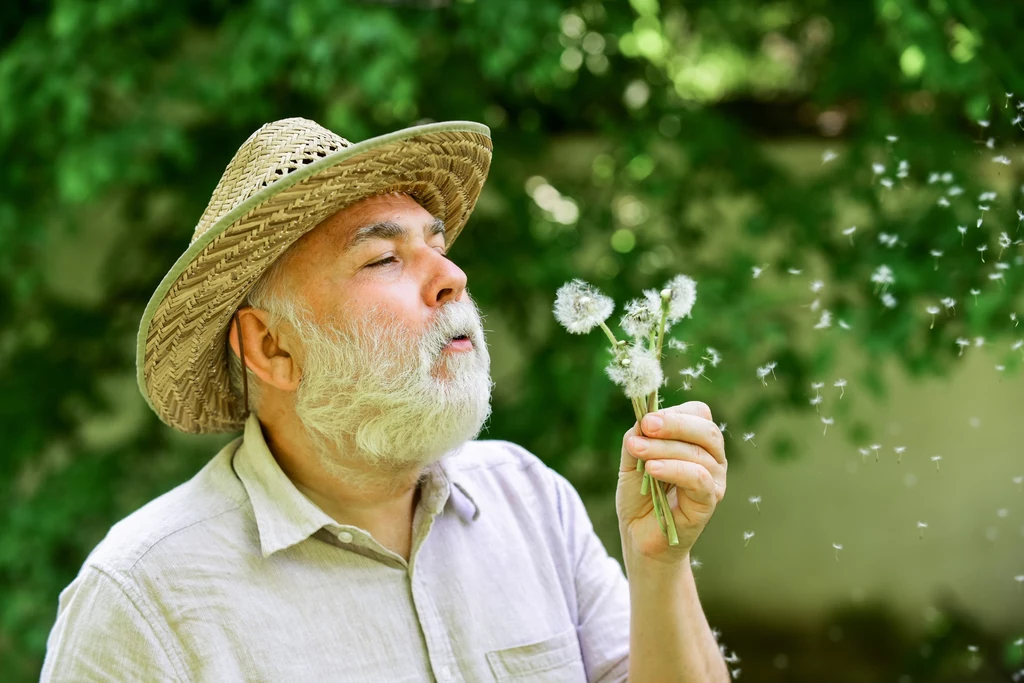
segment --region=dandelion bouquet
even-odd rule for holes
[[[554,306],[554,317],[572,334],[585,334],[600,326],[610,342],[611,359],[606,368],[607,376],[623,389],[626,396],[631,402],[639,430],[644,415],[659,409],[659,388],[667,382],[660,363],[666,335],[673,325],[689,315],[696,299],[696,282],[684,274],[670,280],[660,291],[644,290],[643,296],[627,303],[619,325],[628,339],[618,339],[605,322],[616,308],[613,300],[589,284],[577,279],[565,284],[558,290]],[[641,495],[651,495],[656,518],[670,545],[678,545],[679,539],[663,484],[646,473],[644,460],[638,460],[636,470],[644,473],[640,489]]]

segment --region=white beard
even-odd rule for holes
[[[302,344],[302,376],[294,399],[294,409],[327,470],[358,488],[361,482],[351,465],[367,465],[379,475],[422,469],[477,436],[491,413],[489,359],[480,314],[473,302],[452,302],[440,306],[428,330],[419,337],[403,328],[394,317],[372,311],[342,329],[334,325],[321,325],[305,320],[290,320]],[[473,344],[473,350],[455,353],[441,349],[457,335],[467,335]]]

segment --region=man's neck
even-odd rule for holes
[[[406,469],[383,469],[355,458],[335,456],[328,461],[318,455],[313,455],[313,447],[304,433],[286,420],[270,418],[264,421],[261,415],[261,427],[267,445],[282,470],[302,493],[339,524],[358,526],[367,531],[382,544],[408,559],[414,513],[419,499],[420,484],[425,468],[417,466]]]

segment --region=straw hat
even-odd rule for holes
[[[145,309],[137,339],[137,380],[143,396],[164,423],[185,433],[210,433],[239,430],[244,426],[245,406],[232,397],[226,354],[226,330],[235,310],[271,263],[301,236],[338,211],[366,197],[399,191],[411,195],[429,212],[445,222],[447,247],[455,240],[472,212],[489,170],[492,148],[488,128],[479,123],[457,121],[416,126],[353,144],[310,120],[290,118],[263,125],[240,147],[225,170],[195,230],[189,247],[165,276]]]

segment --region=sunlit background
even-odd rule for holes
[[[688,348],[668,355],[666,403],[703,399],[726,426],[730,490],[692,554],[702,601],[739,680],[811,682],[1024,681],[1024,382],[1022,376],[1024,141],[1024,4],[1002,0],[720,1],[714,2],[495,0],[421,2],[58,0],[2,3],[0,23],[0,680],[37,680],[60,592],[113,523],[191,476],[233,435],[179,435],[157,421],[134,386],[135,335],[145,303],[187,243],[227,160],[255,128],[272,119],[304,115],[355,141],[430,120],[470,119],[492,127],[494,164],[476,212],[452,251],[485,315],[495,376],[494,414],[484,436],[519,442],[567,476],[580,491],[609,553],[621,557],[613,499],[622,433],[634,422],[629,403],[603,374],[608,358],[602,335],[570,336],[551,316],[554,293],[567,279],[584,278],[622,303],[682,272],[699,282],[694,314],[672,332]],[[704,375],[689,379],[678,372],[701,363]]]

